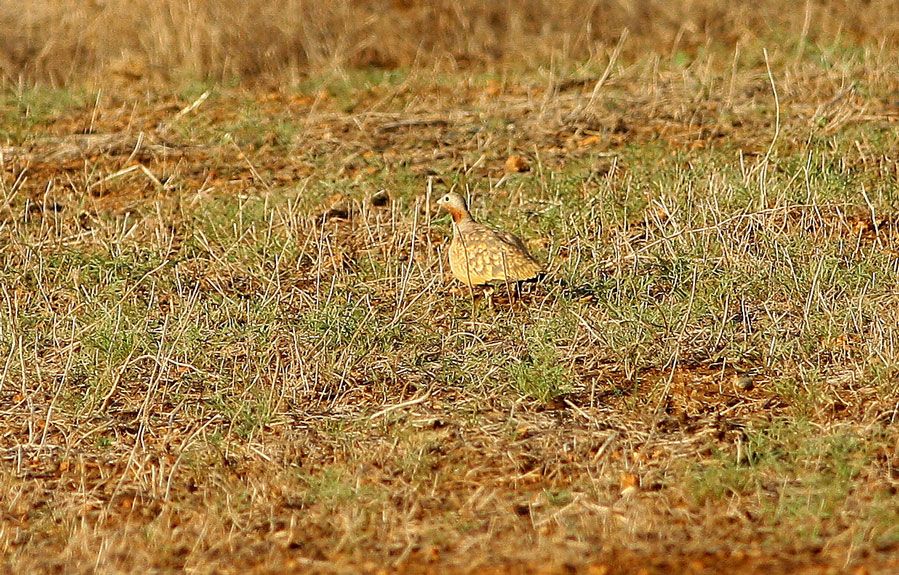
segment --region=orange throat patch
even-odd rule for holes
[[[460,210],[452,207],[448,207],[447,210],[451,216],[453,220],[457,224],[466,219],[470,219],[470,215],[463,210]]]

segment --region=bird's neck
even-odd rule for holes
[[[471,221],[472,218],[468,210],[452,208],[448,210],[453,220],[457,225],[467,221]]]

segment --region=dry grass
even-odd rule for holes
[[[896,571],[899,377],[899,109],[899,62],[888,1],[849,11],[840,3],[810,4],[783,13],[781,32],[762,22],[776,5],[721,9],[716,2],[595,4],[593,27],[574,17],[575,3],[452,9],[454,3],[404,7],[402,3],[338,3],[301,14],[302,3],[252,26],[241,4],[161,3],[168,11],[113,2],[27,7],[2,19],[29,19],[27,41],[3,53],[14,65],[0,108],[0,556],[8,572],[354,572],[816,573]],[[498,294],[493,309],[451,284],[443,258],[449,227],[432,202],[446,188],[471,193],[476,214],[521,234],[549,264],[551,279],[516,302]],[[126,42],[137,73],[109,75]],[[529,172],[505,173],[509,154],[526,157]],[[279,89],[216,81],[280,79]],[[395,31],[418,29],[432,23],[433,37]],[[631,33],[616,52],[622,24]],[[84,48],[70,50],[77,29]]]
[[[630,32],[624,53],[672,55],[681,51],[691,55],[711,44],[729,47],[766,42],[778,43],[787,37],[799,54],[805,45],[864,44],[874,49],[895,48],[899,34],[897,20],[884,15],[896,13],[896,0],[869,0],[861,10],[851,1],[810,1],[786,11],[776,0],[764,0],[743,5],[706,0],[671,2],[664,0],[594,0],[585,4],[578,0],[527,0],[519,2],[483,2],[380,0],[319,2],[300,0],[151,1],[111,0],[96,1],[60,0],[49,2],[30,0],[0,7],[0,59],[7,83],[40,81],[60,85],[83,84],[86,78],[108,84],[110,76],[162,82],[200,76],[216,80],[257,79],[295,83],[311,72],[358,67],[468,69],[492,65],[534,67],[556,62],[584,61],[600,56],[618,42],[624,30]]]

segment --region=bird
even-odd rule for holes
[[[535,279],[543,272],[543,266],[528,250],[520,238],[508,232],[491,228],[474,220],[463,197],[457,193],[449,192],[440,198],[436,203],[453,217],[453,234],[449,249],[449,258],[450,269],[454,278],[469,287],[488,285],[492,282],[517,283]]]

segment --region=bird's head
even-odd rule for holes
[[[454,192],[449,192],[444,195],[437,201],[437,205],[449,213],[455,222],[459,222],[470,217],[466,203],[462,196]]]

